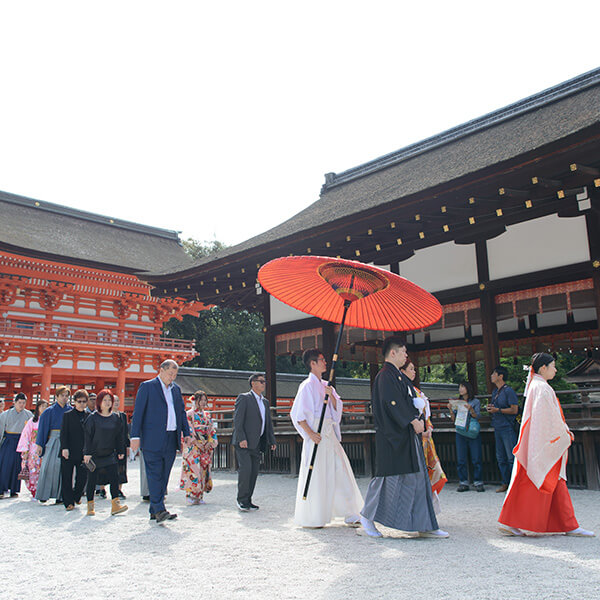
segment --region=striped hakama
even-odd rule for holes
[[[55,498],[59,501],[61,496],[60,453],[60,429],[53,429],[50,432],[42,460],[35,499],[44,502],[51,498]]]
[[[385,526],[403,531],[416,532],[432,531],[438,529],[438,524],[433,506],[431,486],[425,462],[422,444],[419,437],[415,437],[419,467],[419,472],[381,477],[374,477],[368,487],[364,506],[361,513],[365,518],[379,523]]]

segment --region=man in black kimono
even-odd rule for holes
[[[420,434],[424,431],[424,423],[413,403],[416,393],[410,381],[400,371],[407,358],[406,346],[402,338],[394,336],[385,340],[383,347],[384,365],[375,380],[372,392],[372,402],[376,434],[376,475],[370,482],[361,516],[361,524],[368,535],[374,537],[382,537],[375,525],[375,521],[387,527],[412,532],[418,532],[420,536],[441,538],[448,537],[448,533],[439,529],[433,506],[431,487],[426,467]]]

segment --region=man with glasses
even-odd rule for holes
[[[87,480],[87,469],[83,463],[84,429],[84,423],[88,416],[86,409],[88,401],[88,392],[84,389],[78,389],[73,396],[74,409],[66,413],[63,418],[60,433],[62,494],[64,506],[67,511],[73,510],[75,505],[80,503]],[[73,486],[73,473],[75,469],[75,483]]]
[[[273,452],[276,446],[269,404],[267,400],[263,395],[266,382],[264,375],[255,372],[249,377],[250,391],[239,395],[236,400],[234,414],[234,429],[232,441],[235,451],[238,468],[238,481],[237,504],[240,511],[245,512],[252,510],[258,510],[258,506],[252,503],[252,498],[259,469],[261,452],[265,452],[268,444]]]

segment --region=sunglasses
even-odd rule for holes
[[[85,403],[86,405],[88,401],[85,399],[79,399],[75,400],[75,403],[81,404]]]

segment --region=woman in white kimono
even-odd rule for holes
[[[316,349],[304,351],[303,360],[310,372],[308,378],[301,383],[294,401],[290,415],[294,425],[304,440],[297,491],[295,510],[295,522],[302,527],[320,528],[324,526],[336,517],[343,517],[348,525],[359,522],[359,512],[363,504],[363,500],[355,480],[350,463],[341,445],[340,423],[343,409],[342,400],[334,389],[320,378],[327,366],[322,353]],[[305,500],[303,494],[309,469],[309,465],[315,442],[318,447],[309,490]],[[321,434],[317,433],[318,425],[326,393],[330,393]]]

